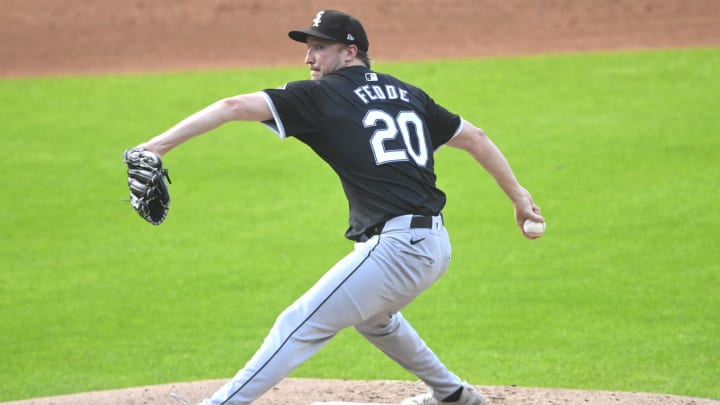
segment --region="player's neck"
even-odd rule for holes
[[[365,66],[365,65],[360,59],[356,58],[353,59],[345,64],[344,67],[361,66]]]

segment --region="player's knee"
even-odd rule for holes
[[[378,337],[389,335],[395,332],[398,328],[403,318],[399,312],[395,314],[385,314],[371,318],[364,322],[355,326],[356,330],[365,336]]]

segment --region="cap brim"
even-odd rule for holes
[[[307,43],[307,37],[310,36],[323,39],[339,42],[338,40],[329,36],[324,34],[317,31],[311,30],[299,30],[289,31],[288,36],[293,40],[298,42]]]

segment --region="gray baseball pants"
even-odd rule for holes
[[[451,247],[441,216],[432,217],[428,227],[412,227],[413,215],[404,215],[387,221],[381,233],[362,243],[357,243],[354,250],[335,265],[312,287],[279,316],[260,348],[241,370],[209,399],[203,401],[201,405],[242,405],[251,403],[282,380],[293,370],[309,358],[342,329],[352,327],[393,360],[426,383],[440,398],[452,394],[463,382],[446,368],[399,311],[436,281],[445,271],[450,261]]]

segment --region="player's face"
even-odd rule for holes
[[[348,48],[346,45],[330,41],[320,39],[312,37],[307,37],[307,52],[305,62],[310,68],[312,80],[317,80],[328,74],[346,66],[349,55]]]

